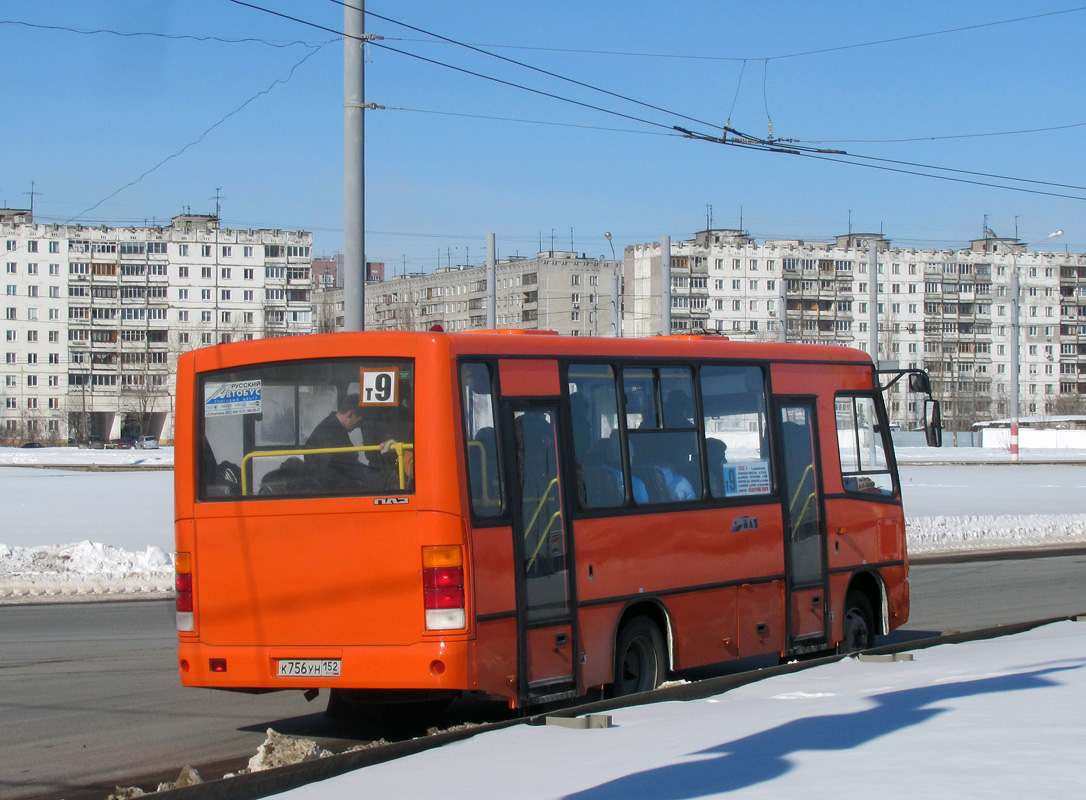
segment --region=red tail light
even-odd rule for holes
[[[182,632],[190,632],[194,630],[193,580],[191,562],[191,554],[178,552],[175,559],[176,616],[177,631]]]
[[[459,546],[423,547],[423,587],[426,630],[443,630],[464,628],[466,623],[463,560],[462,550]]]

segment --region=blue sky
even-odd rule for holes
[[[484,260],[486,233],[495,232],[501,257],[554,248],[610,256],[603,232],[612,231],[615,248],[668,236],[685,239],[706,226],[708,204],[716,227],[742,227],[758,238],[828,238],[852,230],[881,230],[902,247],[959,246],[980,235],[985,215],[992,230],[1033,242],[1062,227],[1067,235],[1045,247],[1086,251],[1085,200],[1006,191],[682,138],[668,129],[676,124],[715,136],[729,117],[733,128],[764,138],[771,118],[774,135],[874,157],[1086,187],[1086,113],[1082,51],[1086,10],[930,36],[924,34],[1079,8],[1066,2],[676,2],[368,1],[366,10],[657,107],[658,111],[491,58],[370,16],[367,31],[387,38],[366,52],[366,99],[388,109],[366,113],[367,257],[410,272]],[[223,225],[313,230],[318,255],[343,248],[343,45],[334,34],[222,0],[7,0],[0,5],[5,121],[0,127],[0,205],[26,208],[33,180],[37,219],[140,225],[184,212],[212,213],[221,186]],[[344,9],[332,0],[258,0],[254,4],[340,32]],[[388,47],[637,118],[623,118],[427,63]],[[9,23],[262,41],[278,45],[76,33]],[[1086,189],[1016,183],[1040,191],[1086,198]],[[916,38],[784,58],[788,55],[911,36]],[[934,138],[1061,127],[1016,135]],[[960,173],[967,181],[1007,182]]]

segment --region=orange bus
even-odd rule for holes
[[[436,700],[471,693],[522,708],[605,690],[619,695],[653,689],[670,673],[750,656],[862,649],[909,618],[908,564],[900,488],[879,381],[909,376],[909,389],[923,393],[931,444],[938,441],[938,408],[925,373],[912,369],[881,376],[865,353],[841,347],[734,342],[718,336],[666,336],[643,339],[581,338],[535,332],[363,332],[258,340],[198,349],[179,359],[175,461],[178,666],[183,685],[238,690],[332,690],[332,701]]]

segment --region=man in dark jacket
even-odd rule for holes
[[[306,466],[324,490],[329,492],[358,491],[376,491],[382,489],[382,482],[378,470],[360,462],[358,450],[333,453],[319,453],[305,456]],[[341,448],[356,447],[349,433],[360,426],[363,420],[358,394],[350,394],[343,398],[338,408],[316,426],[306,442],[306,447],[310,449]]]

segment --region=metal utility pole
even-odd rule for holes
[[[364,0],[356,0],[357,6],[344,4],[344,138],[345,149],[344,158],[345,193],[344,202],[345,225],[344,264],[344,330],[349,331],[363,331],[365,326],[365,290],[366,270],[364,228],[365,217],[364,174]]]
[[[1012,256],[1014,264],[1010,280],[1011,320],[1011,344],[1010,361],[1011,383],[1010,412],[1011,419],[1010,426],[1010,453],[1012,461],[1019,461],[1019,396],[1020,392],[1019,379],[1020,306],[1020,291],[1016,252],[1012,249]]]
[[[781,343],[787,343],[787,278],[782,267],[781,277],[778,286],[778,317],[779,321],[778,340]]]
[[[487,301],[486,324],[487,329],[493,330],[497,328],[496,319],[496,256],[495,233],[487,233],[487,242],[486,278],[487,288]]]
[[[670,236],[662,236],[661,241],[661,330],[663,335],[671,335],[671,252],[671,243]]]
[[[869,243],[869,276],[870,280],[869,289],[869,353],[877,368],[879,360],[878,345],[878,266],[877,241],[873,237]]]

